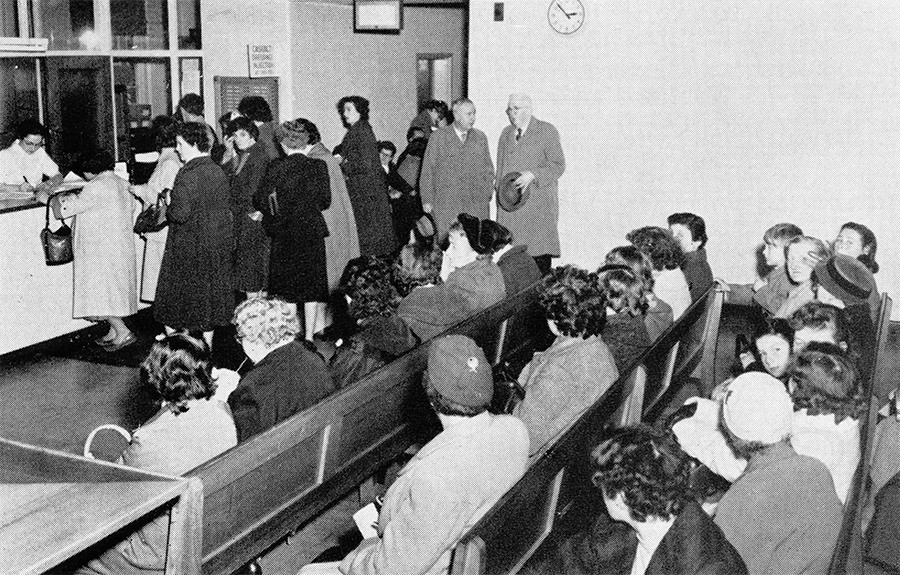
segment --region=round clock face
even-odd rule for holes
[[[555,31],[562,34],[571,34],[578,30],[584,22],[585,16],[585,10],[581,0],[552,0],[548,8],[548,21]]]

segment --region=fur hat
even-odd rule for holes
[[[458,404],[469,407],[481,407],[491,404],[494,386],[491,367],[482,351],[472,339],[461,335],[449,335],[435,340],[431,344],[428,354],[428,386],[444,398]]]
[[[848,305],[866,304],[874,286],[874,278],[870,270],[862,263],[855,258],[842,254],[835,254],[826,260],[818,262],[814,270],[816,281],[830,293]]]
[[[740,375],[728,385],[722,404],[722,417],[730,432],[739,439],[766,444],[775,444],[791,433],[793,422],[793,403],[782,382],[769,374],[758,372],[749,372]]]

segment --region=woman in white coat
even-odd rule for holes
[[[163,190],[171,190],[176,176],[183,164],[175,149],[176,123],[170,116],[159,116],[153,119],[153,127],[156,146],[160,154],[153,172],[146,184],[131,186],[131,192],[143,202],[144,208],[155,203]],[[168,233],[168,226],[159,231],[142,235],[144,240],[140,290],[140,300],[149,303],[154,300],[157,282]]]
[[[127,182],[113,173],[114,159],[108,152],[100,150],[82,158],[81,169],[88,182],[80,193],[59,199],[63,217],[75,215],[73,243],[74,254],[73,271],[73,317],[95,321],[106,320],[110,326],[109,332],[97,341],[109,351],[116,351],[135,342],[136,338],[121,319],[137,312],[137,281],[135,265],[135,247],[132,228],[135,203]]]

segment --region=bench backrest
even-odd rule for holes
[[[650,374],[664,376],[667,371],[677,373],[677,367],[671,367],[670,350],[677,345],[684,345],[685,338],[704,339],[688,335],[693,325],[699,321],[706,330],[709,317],[714,316],[716,330],[718,326],[717,313],[709,314],[716,305],[721,310],[722,294],[712,289],[696,302],[604,393],[602,397],[552,443],[543,449],[520,481],[494,505],[457,545],[451,567],[451,575],[474,575],[517,572],[559,522],[575,509],[576,497],[589,488],[589,475],[586,471],[589,452],[600,440],[608,424],[615,420],[630,391],[637,389],[641,378],[648,376],[645,388],[657,390],[661,382],[649,380]],[[689,361],[712,362],[714,358],[694,358],[694,353]],[[697,366],[682,365],[682,372]]]
[[[862,532],[861,526],[863,505],[867,498],[867,482],[871,460],[871,454],[880,401],[876,391],[879,387],[879,378],[890,377],[885,371],[886,358],[885,350],[890,324],[892,300],[885,292],[880,299],[878,322],[876,326],[876,345],[871,380],[862,384],[867,401],[867,409],[864,413],[862,422],[860,460],[845,505],[840,534],[833,554],[829,574],[863,573]]]
[[[411,444],[417,429],[413,421],[430,411],[419,381],[426,366],[429,341],[424,343],[357,382],[195,469],[189,474],[202,479],[204,487],[204,517],[203,572],[208,573],[230,573],[252,560],[293,530],[318,514],[398,455]],[[504,319],[533,303],[537,296],[536,289],[527,289],[504,300],[451,328],[448,332],[468,335],[480,343],[493,336]]]

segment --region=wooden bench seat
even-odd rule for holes
[[[577,510],[576,499],[589,488],[588,454],[600,440],[609,423],[622,423],[621,407],[631,392],[645,391],[650,400],[645,406],[642,397],[635,403],[642,407],[636,411],[646,417],[656,415],[681,382],[699,367],[701,373],[712,373],[715,360],[715,347],[724,293],[711,289],[696,302],[634,363],[580,419],[572,423],[557,439],[542,450],[522,479],[494,505],[457,545],[451,567],[452,575],[516,573],[551,532]],[[683,351],[671,353],[677,346]]]
[[[204,491],[203,573],[230,573],[254,559],[298,527],[338,500],[404,451],[417,437],[418,430],[415,422],[432,416],[419,381],[426,366],[429,341],[424,343],[359,381],[193,470],[188,474],[202,479]],[[534,307],[539,283],[517,293],[453,327],[445,333],[467,334],[482,346],[501,348],[492,355],[501,359],[504,355],[499,328],[506,319]]]

